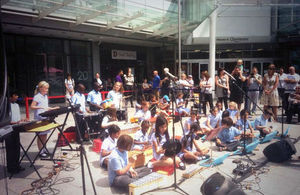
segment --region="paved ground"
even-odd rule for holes
[[[300,176],[300,160],[296,158],[300,155],[300,141],[295,145],[298,151],[297,154],[293,156],[294,160],[280,164],[268,163],[250,177],[242,182],[241,186],[247,194],[270,194],[268,195],[283,194],[296,195],[300,194],[300,188],[299,184]],[[47,180],[47,185],[40,189],[28,194],[82,194],[82,182],[79,152],[68,152],[65,157],[59,149],[56,153],[56,157],[65,159],[64,164],[68,165],[67,169],[61,170],[58,174]],[[182,178],[183,171],[177,170],[177,182],[180,187],[189,194],[200,194],[200,188],[203,182],[213,173],[218,172],[229,178],[235,178],[231,171],[237,166],[232,161],[235,159],[240,159],[247,164],[247,157],[241,156],[230,156],[225,160],[223,164],[216,167],[206,169],[195,175],[191,178],[186,180]],[[8,194],[20,194],[26,190],[33,188],[31,184],[39,178],[32,168],[28,168],[28,161],[24,161],[21,165],[27,169],[11,179],[4,179],[3,166],[1,167],[0,182],[0,194],[5,194],[5,183],[7,180],[8,188]],[[107,172],[103,169],[99,167],[99,155],[91,150],[91,145],[84,145],[86,152],[89,166],[91,170],[96,190],[98,194],[127,194],[125,192],[109,187],[107,177]],[[53,163],[49,161],[45,161],[37,160],[35,164],[43,177],[47,177],[48,173],[53,171]],[[271,143],[267,143],[258,145],[258,150],[254,151],[255,155],[250,155],[251,159],[257,163],[262,162],[266,159],[262,153],[265,147]],[[299,124],[294,124],[290,125],[284,124],[284,129],[290,127],[290,136],[294,138],[300,136]],[[89,175],[85,165],[85,177],[87,194],[93,194],[93,191]],[[175,194],[181,192],[177,189],[172,188],[148,193],[146,194]],[[217,157],[226,152],[217,152],[214,143],[206,142],[202,144],[212,148],[211,157]],[[21,141],[24,146],[28,145],[33,137],[33,134],[21,133]],[[53,149],[57,136],[56,132],[48,144],[49,149]],[[163,185],[168,186],[172,184],[174,180],[173,175],[168,177]],[[35,142],[29,153],[32,158],[37,152],[37,147]],[[182,131],[179,122],[175,124],[176,135],[180,135]],[[273,129],[281,131],[281,123],[272,123]],[[67,122],[69,127],[74,124],[73,120],[71,116]],[[63,123],[64,115],[62,115],[57,118],[58,123]],[[3,147],[1,150],[1,165],[5,162],[3,156]],[[129,109],[130,117],[135,110]],[[75,147],[79,146],[76,144],[71,144]]]

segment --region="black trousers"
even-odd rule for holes
[[[138,173],[138,177],[136,178],[132,178],[129,174],[119,175],[121,176],[116,176],[113,181],[113,185],[111,185],[115,187],[119,187],[123,188],[128,189],[128,185],[133,182],[151,173],[151,169],[150,169],[146,167],[141,167],[134,170]]]
[[[5,140],[6,149],[7,163],[7,168],[8,172],[12,172],[17,169],[18,169],[19,165],[20,151],[20,139],[19,132],[15,131],[13,131]]]
[[[206,105],[207,101],[209,104],[211,110],[213,107],[213,103],[212,94],[210,94],[204,93],[204,96],[203,109],[205,116],[207,112]]]
[[[298,122],[300,122],[300,104],[291,104],[289,107],[289,108],[286,113],[287,113],[287,117],[286,121],[287,123],[291,123],[293,115],[296,114],[298,114]]]
[[[127,85],[125,86],[126,90],[131,91],[133,92],[128,92],[124,95],[128,96],[126,95],[132,95],[126,99],[125,103],[126,107],[129,100],[131,104],[131,107],[133,107],[134,94],[133,89],[134,91],[134,87],[130,85]]]
[[[79,131],[79,133],[76,128],[76,142],[79,143],[80,143],[80,136],[84,141],[84,137],[86,130],[87,132],[87,124],[82,114],[76,113],[75,115]]]

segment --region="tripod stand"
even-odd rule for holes
[[[86,154],[85,148],[83,146],[83,139],[80,132],[77,119],[74,112],[76,111],[72,111],[72,113],[74,120],[77,133],[77,134],[79,137],[80,146],[75,151],[79,151],[80,153],[80,162],[81,166],[82,180],[83,191],[83,195],[86,195],[86,188],[84,172],[84,160],[88,169],[89,174],[93,189],[95,195],[97,194],[96,191],[95,186],[91,172],[88,161]],[[74,150],[67,149],[63,150],[62,148],[62,151],[74,151]],[[74,107],[71,103],[69,100],[69,102],[71,107]]]
[[[174,183],[171,185],[167,187],[156,189],[158,190],[152,190],[154,191],[163,190],[173,188],[176,190],[178,189],[179,190],[184,194],[188,195],[188,193],[186,192],[178,186],[177,182],[176,173],[176,154],[174,154],[172,158],[173,158],[173,162],[174,176]],[[172,115],[173,119],[172,122],[172,126],[173,142],[175,142],[175,118],[174,101],[177,106],[175,99],[175,89],[173,88],[171,88],[172,96]],[[182,119],[180,115],[180,121],[182,127],[182,125]],[[183,128],[182,128],[183,132],[183,135],[185,139],[185,134]],[[149,192],[151,192],[150,190]]]

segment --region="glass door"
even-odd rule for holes
[[[273,62],[270,60],[260,60],[258,61],[254,60],[256,61],[251,61],[251,70],[254,66],[255,67],[258,69],[258,73],[263,76],[263,75],[267,73],[268,66]]]

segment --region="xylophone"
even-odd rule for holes
[[[147,148],[149,149],[141,150],[135,150],[129,151],[128,157],[129,155],[129,157],[134,156],[136,156],[137,160],[135,162],[132,167],[135,168],[141,167],[145,166],[147,162],[153,158],[153,151],[151,147]]]
[[[161,187],[164,183],[166,179],[167,176],[161,173],[157,172],[153,172],[148,175],[137,180],[129,184],[129,195],[134,195],[141,194],[150,190]]]
[[[133,134],[137,132],[140,128],[141,127],[137,124],[135,123],[131,124],[133,123],[126,123],[123,121],[119,121],[115,123],[115,124],[119,126],[121,130],[121,134],[120,132],[121,136],[123,134]]]
[[[190,178],[196,174],[204,169],[204,167],[202,167],[197,164],[192,164],[194,165],[189,166],[183,174],[182,177],[187,179]]]

